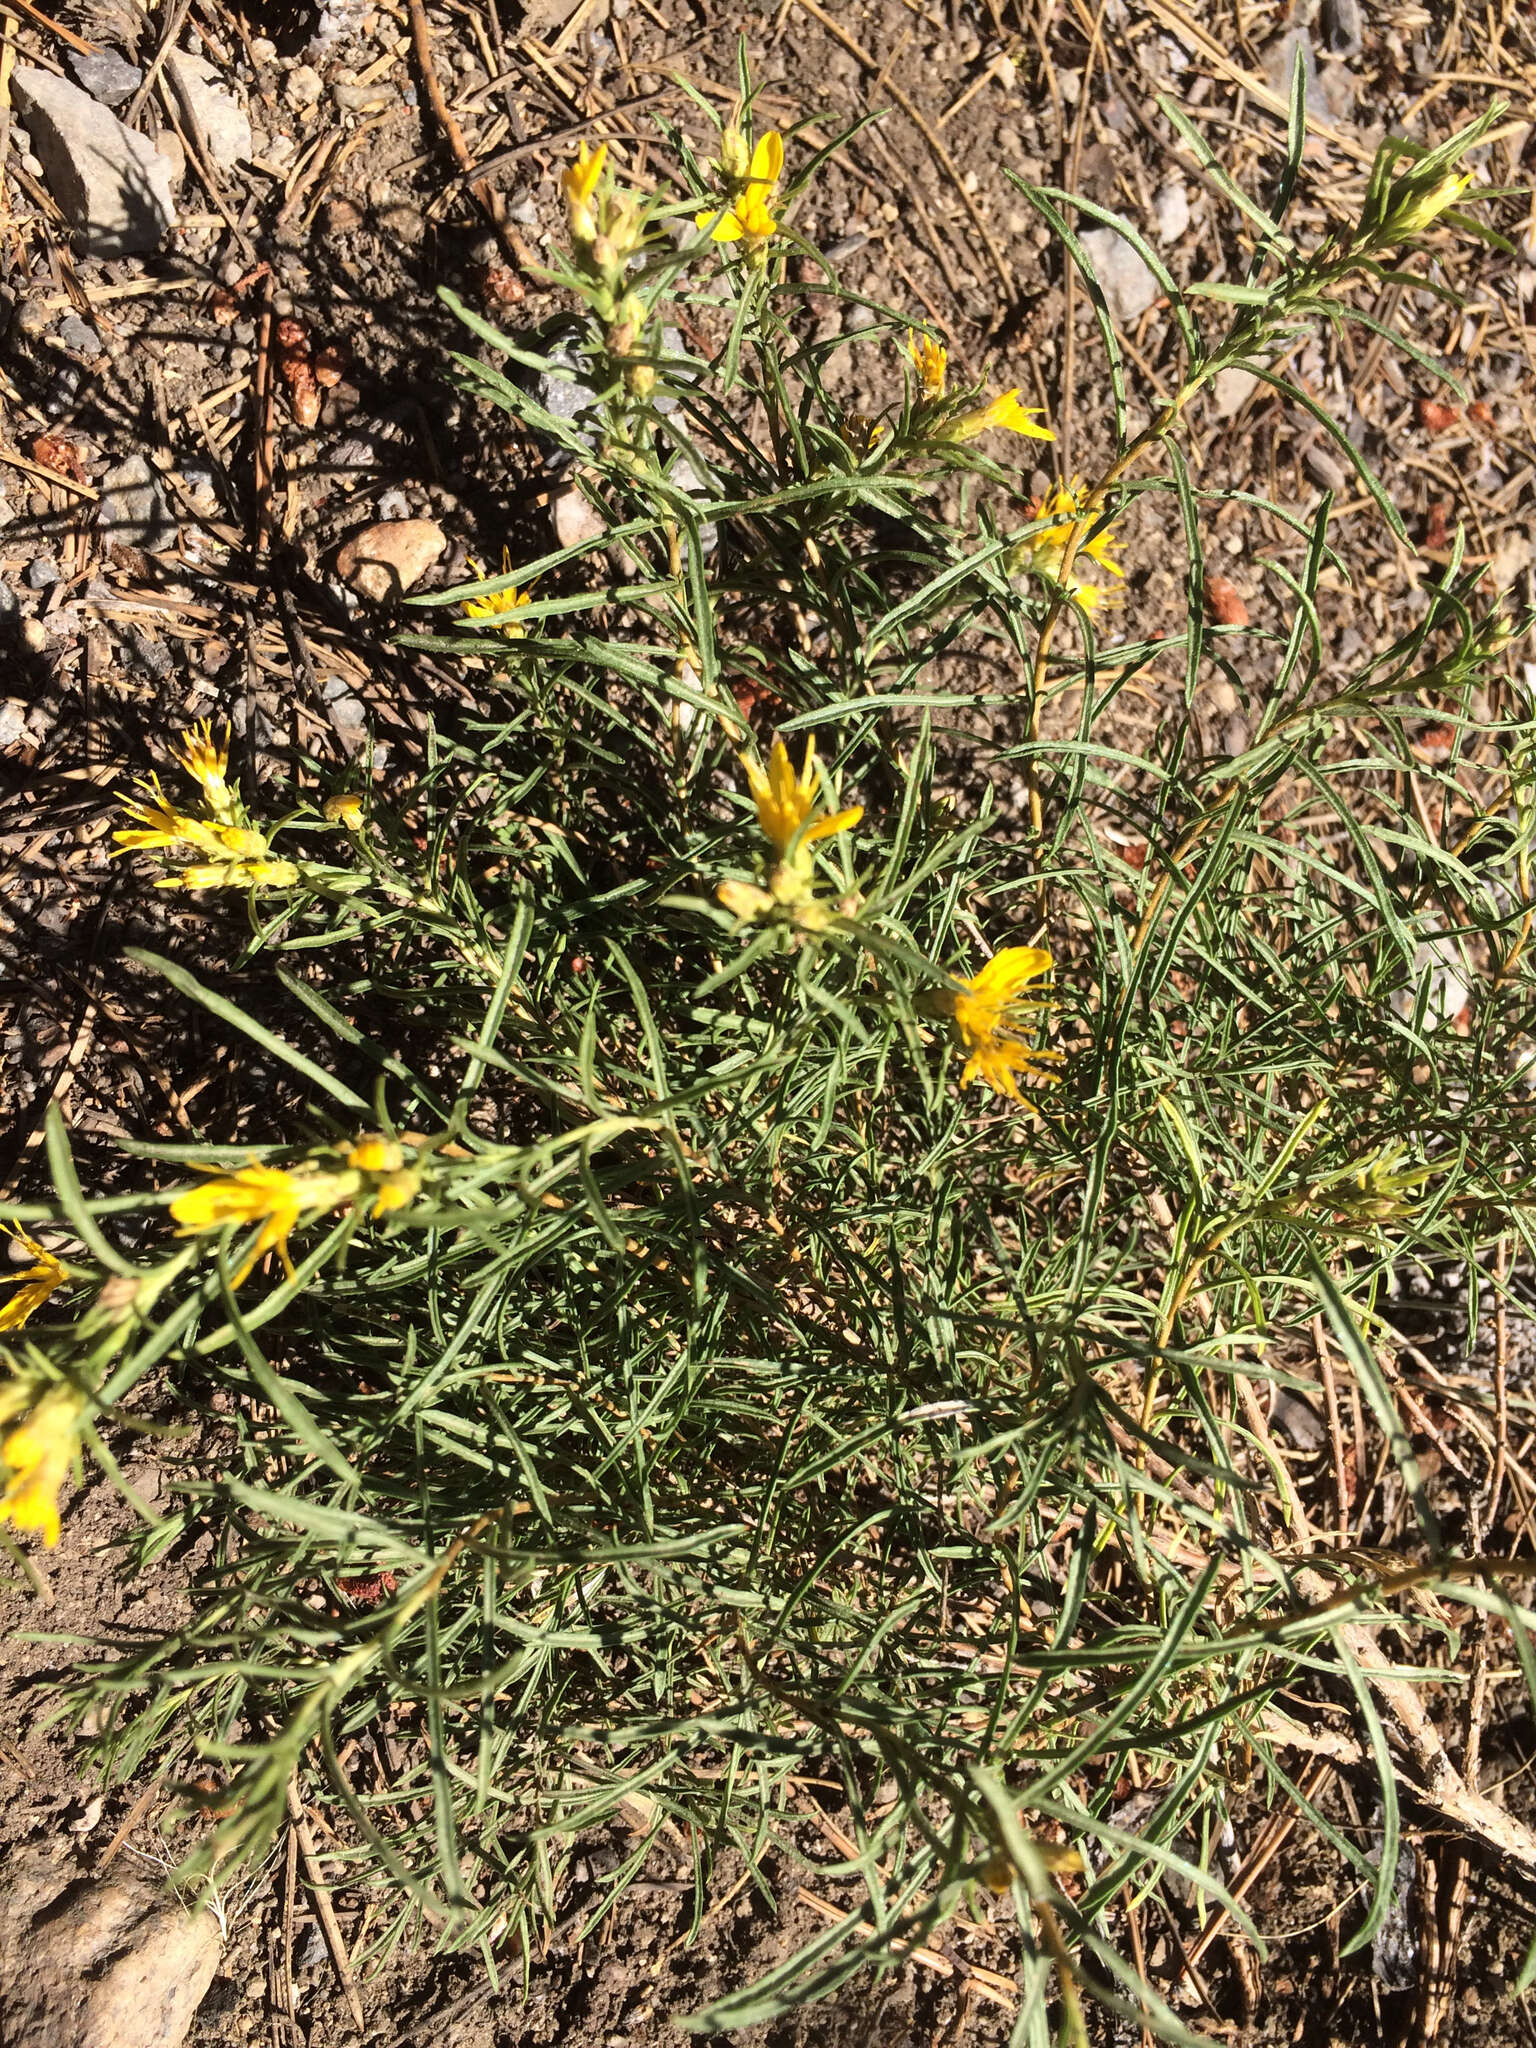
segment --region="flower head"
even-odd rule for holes
[[[1095,519],[1088,490],[1075,479],[1070,485],[1058,485],[1028,506],[1030,520],[1048,522],[1028,537],[1010,558],[1011,566],[1049,579],[1091,615],[1099,606],[1116,600],[1111,588],[1080,576],[1077,564],[1088,560],[1118,579],[1125,573],[1112,552],[1121,544],[1112,522],[1104,522],[1091,531]]]
[[[222,824],[233,825],[235,818],[235,802],[226,778],[229,758],[229,736],[227,727],[222,741],[214,742],[209,721],[204,720],[182,736],[180,747],[172,747],[173,757],[202,789],[210,809]]]
[[[517,614],[530,602],[531,590],[527,588],[520,590],[514,585],[508,585],[505,589],[464,600],[461,607],[466,618],[486,623],[509,638],[522,637],[526,628],[518,621]],[[485,580],[488,572],[482,564],[471,559],[470,566],[477,580]],[[502,574],[511,574],[510,550],[504,547],[502,553]]]
[[[57,1494],[67,1478],[79,1441],[81,1424],[87,1405],[85,1397],[72,1387],[57,1384],[41,1394],[22,1419],[0,1436],[0,1475],[6,1480],[0,1498],[0,1521],[9,1520],[18,1531],[38,1532],[49,1547],[56,1545],[61,1531]]]
[[[965,443],[990,430],[1000,428],[1031,438],[1053,441],[1055,436],[1052,430],[1037,423],[1041,408],[1025,408],[1020,404],[1018,387],[1014,387],[981,407],[963,412],[947,424],[942,434],[943,440]]]
[[[1015,946],[1002,949],[973,978],[961,979],[949,1002],[967,1059],[961,1078],[962,1088],[981,1078],[995,1091],[1021,1101],[1017,1075],[1038,1073],[1061,1055],[1035,1048],[1020,1033],[1026,1013],[1047,1007],[1044,997],[1023,995],[1022,991],[1052,970],[1052,955],[1042,948]]]
[[[399,1143],[381,1134],[367,1134],[355,1141],[346,1154],[347,1165],[361,1172],[383,1174],[392,1173],[400,1169],[404,1162],[404,1152]]]
[[[920,402],[932,405],[943,399],[947,388],[947,349],[933,336],[925,332],[916,332],[909,337],[909,352],[918,378]]]
[[[31,1255],[32,1263],[18,1271],[0,1271],[0,1283],[7,1284],[14,1290],[0,1303],[0,1331],[21,1328],[29,1319],[68,1278],[64,1264],[18,1226],[11,1235]]]
[[[267,1251],[276,1249],[289,1279],[296,1278],[287,1239],[303,1216],[324,1213],[356,1193],[359,1184],[355,1175],[292,1171],[254,1163],[230,1173],[219,1173],[171,1201],[170,1212],[182,1236],[201,1235],[232,1225],[262,1224],[262,1228],[230,1285],[238,1288]]]
[[[573,238],[579,243],[589,244],[596,239],[598,228],[592,202],[606,163],[607,143],[600,143],[592,150],[584,141],[579,148],[576,159],[561,175],[561,189],[567,203],[570,227]]]
[[[753,253],[760,252],[780,226],[771,205],[773,192],[782,174],[784,155],[782,137],[774,130],[761,136],[747,158],[744,139],[733,125],[723,133],[720,169],[730,189],[730,203],[724,208],[705,209],[695,215],[695,226],[701,230],[708,229],[714,242],[726,243],[745,240]]]
[[[811,815],[818,803],[817,767],[814,740],[808,740],[801,771],[797,778],[782,739],[774,742],[766,772],[748,756],[741,759],[757,809],[760,825],[781,864],[818,841],[854,827],[863,817],[863,806],[853,806],[814,819]]]
[[[365,821],[364,802],[359,791],[337,793],[326,799],[323,809],[323,814],[327,822],[341,825],[349,832],[361,832]]]

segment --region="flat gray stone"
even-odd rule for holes
[[[1133,247],[1111,228],[1101,227],[1084,231],[1080,238],[1101,284],[1111,315],[1121,325],[1132,325],[1160,297],[1161,289],[1154,274]]]
[[[222,81],[218,72],[205,58],[177,49],[167,54],[164,71],[199,135],[206,139],[209,154],[216,166],[230,170],[253,155],[252,128],[247,114]]]
[[[17,66],[11,84],[50,192],[71,224],[81,231],[87,253],[105,258],[156,250],[177,220],[168,167],[146,138],[126,128],[112,112],[69,81],[29,66]]]
[[[1220,418],[1229,419],[1235,417],[1257,387],[1260,380],[1252,372],[1238,367],[1229,367],[1218,372],[1213,381],[1214,401]]]
[[[98,511],[98,530],[106,546],[118,543],[152,554],[165,551],[176,544],[178,525],[157,475],[144,455],[136,452],[106,474]]]
[[[89,54],[66,50],[66,60],[79,86],[104,106],[115,108],[130,99],[142,82],[143,74],[141,68],[128,61],[119,51],[102,49]]]

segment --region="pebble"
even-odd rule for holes
[[[130,99],[142,82],[143,71],[114,49],[99,49],[88,54],[72,50],[66,51],[66,61],[80,87],[103,105],[113,109]]]
[[[403,521],[411,517],[411,507],[409,501],[403,492],[398,489],[392,489],[384,492],[377,501],[377,508],[380,519],[384,521]]]
[[[410,590],[447,549],[447,538],[439,524],[426,518],[378,521],[350,537],[337,554],[337,574],[356,592],[378,604]]]
[[[1165,246],[1177,242],[1187,230],[1190,222],[1190,209],[1187,189],[1182,180],[1174,179],[1162,186],[1156,195],[1155,206],[1159,240]]]
[[[26,705],[17,699],[0,700],[0,748],[7,748],[17,743],[25,733]]]
[[[515,223],[525,226],[537,225],[539,218],[539,209],[536,199],[531,195],[525,195],[514,202],[508,209],[508,216]]]
[[[28,564],[24,572],[24,580],[30,589],[39,590],[50,588],[61,580],[61,570],[55,561],[47,557],[38,557]]]
[[[1122,325],[1132,325],[1160,296],[1161,289],[1154,274],[1128,242],[1111,228],[1086,229],[1079,238],[1100,281],[1111,316]]]
[[[93,360],[103,354],[103,347],[97,331],[78,315],[72,314],[61,321],[57,331],[58,339],[71,350]]]
[[[318,71],[308,64],[299,64],[290,71],[283,88],[283,95],[288,104],[300,110],[316,105],[324,93],[324,83]]]
[[[574,547],[602,536],[608,530],[603,516],[573,481],[562,486],[550,495],[549,507],[557,545],[561,547]]]
[[[123,544],[154,554],[173,546],[177,537],[177,524],[158,478],[143,454],[135,453],[114,467],[105,477],[96,521],[105,545]]]
[[[1235,417],[1258,385],[1259,380],[1252,372],[1236,367],[1229,367],[1217,373],[1213,383],[1213,394],[1218,415],[1225,420]]]

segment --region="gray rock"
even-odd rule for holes
[[[1303,25],[1288,29],[1267,46],[1262,54],[1265,76],[1273,91],[1288,99],[1291,90],[1294,68],[1299,58],[1305,75],[1308,106],[1316,106],[1321,98],[1315,54],[1309,33]]]
[[[23,738],[25,730],[26,705],[19,700],[13,699],[0,700],[0,747],[11,747]]]
[[[1259,380],[1253,373],[1242,368],[1232,367],[1219,371],[1213,381],[1213,391],[1217,414],[1224,419],[1234,418],[1257,387]]]
[[[1187,189],[1181,179],[1174,179],[1162,186],[1156,195],[1155,206],[1159,240],[1166,246],[1177,242],[1187,230],[1190,222],[1190,209]]]
[[[1080,238],[1101,284],[1111,314],[1122,326],[1134,323],[1159,297],[1161,290],[1156,278],[1145,262],[1124,238],[1111,228],[1103,227],[1084,231]]]
[[[1363,46],[1362,19],[1360,0],[1322,0],[1322,29],[1326,48],[1337,57],[1352,57],[1359,54]]]
[[[107,473],[98,510],[98,526],[105,545],[120,543],[148,553],[162,552],[176,544],[177,523],[157,475],[145,456],[136,452]]]
[[[349,756],[357,754],[367,741],[367,711],[362,701],[340,676],[326,677],[322,685],[322,694],[332,726]]]
[[[142,69],[128,61],[119,51],[102,49],[89,54],[66,50],[66,60],[79,86],[104,106],[115,108],[130,99],[142,82]]]
[[[61,571],[57,563],[49,557],[38,557],[28,564],[24,572],[24,581],[30,589],[39,590],[50,588],[61,580]]]
[[[158,1890],[127,1876],[96,1880],[81,1876],[72,1861],[44,1848],[14,1853],[0,1883],[0,2007],[5,2013],[7,2048],[180,2048],[220,1961],[221,1941],[217,1924],[209,1913],[190,1914]]]
[[[156,250],[176,221],[169,169],[147,139],[127,129],[111,112],[69,81],[29,66],[17,66],[12,79],[13,93],[27,120],[49,189],[70,222],[82,231],[87,253],[105,258]]]
[[[253,155],[252,128],[247,114],[223,84],[215,67],[206,59],[178,49],[168,53],[163,70],[197,131],[206,139],[209,155],[219,168],[232,169]]]
[[[324,84],[319,72],[309,65],[300,63],[290,72],[283,88],[283,96],[289,105],[299,110],[314,106],[320,99],[324,90]]]
[[[58,339],[70,350],[92,360],[103,354],[103,345],[95,329],[78,315],[71,314],[61,321],[57,331]]]

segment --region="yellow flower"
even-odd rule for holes
[[[973,978],[961,980],[949,1000],[967,1060],[960,1080],[963,1088],[979,1077],[997,1092],[1021,1101],[1016,1075],[1037,1073],[1061,1055],[1032,1047],[1019,1033],[1024,1012],[1046,1008],[1046,998],[1021,995],[1027,985],[1052,971],[1051,953],[1041,948],[1015,946],[1002,949]]]
[[[350,832],[362,831],[364,823],[364,808],[362,794],[355,792],[343,792],[332,796],[325,801],[322,813],[328,822],[342,825]]]
[[[526,588],[520,591],[513,584],[503,590],[464,600],[461,607],[466,618],[487,622],[507,637],[522,637],[526,628],[517,621],[516,614],[530,602],[531,590]],[[485,580],[487,572],[483,565],[471,559],[470,566],[477,580]],[[502,574],[511,574],[510,550],[504,547],[502,553]]]
[[[941,439],[954,442],[966,442],[991,429],[1002,428],[1028,437],[1052,441],[1056,438],[1050,429],[1037,423],[1038,408],[1023,408],[1016,387],[993,399],[983,407],[962,413],[944,428]]]
[[[947,350],[936,338],[924,332],[913,334],[909,339],[909,351],[918,377],[920,402],[933,405],[944,398],[947,387]]]
[[[131,822],[131,828],[114,831],[118,852],[185,848],[196,848],[222,862],[259,858],[267,852],[267,840],[258,832],[231,822],[210,821],[179,810],[166,798],[156,775],[139,785],[144,794],[136,798],[120,797],[123,813]]]
[[[275,1248],[290,1280],[296,1275],[288,1249],[288,1238],[304,1215],[324,1213],[356,1193],[359,1185],[354,1174],[299,1173],[254,1163],[229,1174],[217,1173],[202,1185],[186,1191],[169,1205],[182,1236],[205,1234],[232,1225],[263,1224],[252,1248],[230,1283],[238,1288],[260,1259]]]
[[[853,806],[813,820],[811,816],[819,801],[814,740],[808,740],[801,772],[797,779],[782,740],[775,740],[766,773],[757,763],[743,755],[742,762],[757,808],[760,825],[781,862],[806,851],[813,843],[854,827],[863,817],[863,806]]]
[[[384,1174],[396,1172],[404,1165],[404,1149],[396,1142],[380,1134],[368,1134],[358,1139],[349,1150],[346,1156],[348,1166],[362,1172]]]
[[[594,150],[582,142],[575,162],[562,173],[561,188],[567,203],[571,233],[578,242],[591,243],[596,237],[598,230],[591,203],[606,162],[607,143],[599,143]]]
[[[407,1206],[415,1199],[421,1188],[421,1174],[413,1169],[402,1169],[390,1173],[378,1184],[369,1214],[374,1219]]]
[[[1075,478],[1071,486],[1058,485],[1027,508],[1031,521],[1045,518],[1052,521],[1023,544],[1021,565],[1059,581],[1066,550],[1074,526],[1086,525],[1089,517],[1089,492]],[[1089,559],[1115,577],[1123,577],[1124,569],[1114,560],[1111,550],[1121,545],[1112,522],[1081,538],[1073,559]]]
[[[221,888],[292,887],[299,879],[299,869],[292,862],[259,858],[188,865],[175,875],[161,878],[156,887],[194,890]]]
[[[744,239],[755,248],[763,245],[780,227],[769,203],[782,172],[784,157],[782,136],[770,130],[759,139],[743,172],[738,166],[745,145],[733,152],[729,138],[734,134],[740,143],[739,131],[728,129],[723,137],[721,167],[734,191],[728,207],[708,209],[695,214],[695,227],[710,230],[713,241],[727,243]]]
[[[67,1478],[79,1440],[80,1426],[87,1404],[84,1396],[69,1386],[50,1387],[31,1408],[29,1413],[0,1439],[0,1466],[7,1478],[0,1500],[0,1521],[9,1519],[18,1531],[38,1532],[49,1547],[56,1545],[60,1534],[58,1492]]]
[[[0,1331],[21,1328],[29,1319],[67,1279],[67,1271],[63,1264],[25,1231],[17,1227],[11,1235],[31,1255],[33,1263],[19,1271],[0,1271],[0,1281],[12,1283],[14,1290],[0,1307]]]
[[[227,726],[222,742],[214,742],[209,721],[204,720],[184,734],[179,749],[172,747],[173,756],[189,776],[201,787],[216,818],[224,825],[233,824],[235,817],[234,798],[226,779],[229,757],[229,736]]]

